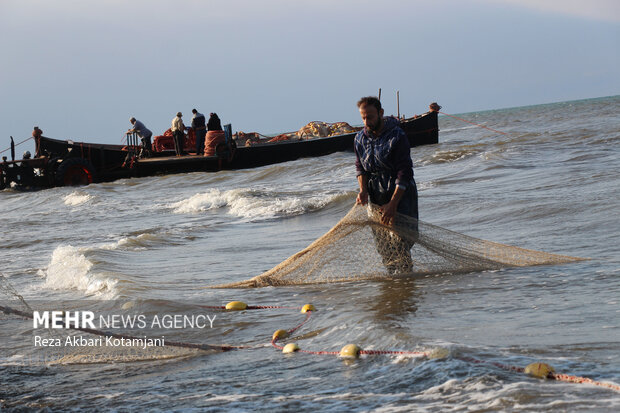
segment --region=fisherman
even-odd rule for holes
[[[130,117],[130,123],[134,126],[125,133],[128,135],[133,133],[137,133],[140,137],[142,147],[139,156],[140,158],[145,157],[149,157],[151,153],[152,149],[152,145],[151,141],[152,133],[142,122],[138,120],[134,117]]]
[[[40,139],[42,136],[43,131],[37,126],[34,126],[32,133],[32,137],[34,138],[35,142],[35,157],[38,157],[42,155],[40,152]]]
[[[208,122],[207,125],[207,130],[210,131],[221,131],[222,129],[221,123],[220,119],[216,113],[210,113],[210,117]]]
[[[34,126],[33,132],[32,133],[32,137],[36,139],[37,138],[41,137],[43,132],[38,126]]]
[[[202,155],[204,151],[204,147],[206,132],[206,120],[204,115],[200,113],[195,108],[191,110],[193,114],[191,125],[191,128],[194,130],[196,142],[196,155]]]
[[[184,144],[185,134],[184,132],[186,128],[182,120],[182,113],[178,112],[175,118],[173,118],[171,126],[171,130],[173,134],[174,139],[174,143],[176,156],[180,156],[184,155]]]
[[[440,111],[442,107],[436,102],[432,102],[429,106],[429,112],[438,112]]]
[[[355,136],[354,145],[359,192],[356,200],[357,204],[366,205],[369,200],[380,207],[381,216],[380,220],[382,224],[392,226],[397,212],[416,219],[415,231],[417,231],[418,208],[417,189],[413,174],[413,166],[408,138],[399,125],[399,121],[393,117],[383,117],[384,111],[378,98],[374,97],[362,97],[357,104],[365,127]],[[414,242],[404,239],[390,231],[379,229],[373,231],[377,244],[378,251],[381,255],[384,264],[390,273],[404,273],[412,271],[411,249]]]

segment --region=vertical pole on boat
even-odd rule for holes
[[[139,152],[138,145],[138,136],[137,132],[134,132],[132,135],[132,141],[134,153],[138,153]]]
[[[11,144],[10,143],[11,156],[13,162],[15,159],[15,146],[14,141],[12,136],[10,136]]]
[[[381,88],[379,88],[378,97],[379,100],[381,100]]]
[[[128,134],[128,144],[129,150],[132,155],[136,153],[137,151],[137,146],[136,148],[137,140],[136,132],[132,132],[129,136]]]
[[[399,91],[397,91],[397,114],[399,115],[397,115],[400,120],[400,116],[399,99]]]

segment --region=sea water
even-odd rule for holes
[[[2,272],[5,286],[0,305],[24,308],[16,293],[35,310],[88,310],[97,314],[132,311],[150,321],[165,314],[215,315],[212,328],[166,328],[166,340],[250,347],[229,351],[196,351],[171,357],[73,359],[66,363],[50,363],[33,348],[33,337],[39,333],[30,322],[12,314],[0,317],[0,407],[7,409],[229,410],[242,411],[338,410],[343,411],[619,411],[620,393],[603,387],[536,379],[497,365],[522,367],[539,360],[552,365],[557,372],[620,384],[620,179],[620,96],[458,115],[468,121],[505,132],[501,134],[440,115],[440,144],[411,149],[420,202],[420,220],[475,237],[542,251],[591,258],[577,263],[450,275],[436,274],[425,278],[232,290],[211,290],[202,287],[247,279],[270,269],[329,230],[353,206],[357,191],[353,153],[346,152],[247,170],[171,175],[122,180],[76,188],[56,188],[34,192],[0,191]],[[269,344],[274,330],[297,327],[306,317],[293,308],[312,302],[318,310],[293,334],[302,350],[334,351],[351,342],[365,349],[423,351],[447,349],[450,355],[441,359],[396,355],[368,355],[348,363],[330,354],[283,354]],[[235,300],[258,306],[280,306],[288,308],[224,312],[213,308]],[[132,333],[155,334],[146,327]]]

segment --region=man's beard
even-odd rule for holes
[[[369,125],[368,127],[373,133],[378,135],[383,125],[383,119],[380,117],[379,116],[377,123],[374,125]]]

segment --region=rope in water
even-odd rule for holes
[[[298,310],[299,310],[303,307],[297,307],[275,306],[251,306],[249,305],[244,309],[249,310],[274,309]],[[227,310],[226,306],[213,306],[199,305],[200,308],[211,309],[223,310]]]
[[[495,132],[504,135],[509,135],[508,133],[497,130],[489,127],[472,122],[456,116],[439,111],[437,112],[456,119],[470,124],[476,126]]]
[[[597,386],[604,387],[620,392],[620,386],[614,383],[606,382],[595,381],[591,379],[583,377],[552,373],[549,378],[559,381],[572,383],[579,384],[591,384]]]
[[[317,351],[300,349],[296,344],[290,343],[283,347],[277,343],[281,339],[287,338],[306,324],[315,310],[313,305],[307,304],[301,309],[306,315],[304,320],[296,326],[287,330],[279,330],[275,332],[270,344],[275,348],[284,352],[297,352],[316,355],[322,355],[339,356],[347,358],[356,358],[360,355],[402,355],[432,358],[434,351],[409,351],[387,350],[364,350],[354,345],[347,345],[340,352],[334,351]],[[543,374],[533,374],[536,377],[577,384],[590,384],[620,392],[620,385],[614,383],[597,381],[584,377],[555,373],[552,367],[542,363],[535,363],[525,368],[489,361],[482,360],[471,357],[462,356],[457,358],[463,361],[475,364],[489,364],[504,370],[519,373],[531,374],[530,366],[536,364],[538,368],[543,367]],[[243,349],[255,349],[257,346],[243,346],[202,344],[171,341],[166,341],[166,346],[207,350],[229,351]],[[138,337],[87,328],[69,327],[70,329],[100,336],[129,339],[137,339]],[[32,319],[33,315],[29,313],[0,305],[0,311],[9,314],[17,315],[25,318]],[[262,306],[248,306],[241,302],[233,302],[244,304],[244,308],[236,307],[237,310],[253,309],[297,309],[301,307]],[[221,309],[226,310],[227,306],[201,306],[201,308]],[[291,351],[287,351],[285,347],[294,344]]]
[[[620,392],[620,385],[613,383],[596,381],[589,378],[556,373],[552,372],[540,378],[546,378],[558,381],[567,382],[578,384],[591,384],[596,386],[608,388]],[[402,355],[424,357],[432,357],[433,351],[406,351],[384,350],[363,350],[358,348],[352,355],[356,357],[360,355]],[[504,370],[524,374],[529,374],[527,368],[509,365],[497,362],[487,361],[477,359],[470,357],[456,357],[459,359],[470,363],[479,364],[489,364]],[[344,347],[340,352],[334,351],[314,351],[301,349],[296,346],[291,352],[298,352],[316,355],[326,355],[343,356]],[[277,332],[272,339],[271,346],[283,351],[286,347],[276,344],[280,339],[285,337],[276,336]],[[309,319],[312,311],[308,311],[305,321],[288,331],[287,337],[306,323]]]
[[[605,387],[620,392],[620,385],[613,383],[596,381],[589,378],[556,373],[554,372],[550,372],[543,377],[545,378],[558,381],[580,384],[590,384],[601,387]],[[526,369],[520,367],[508,365],[497,362],[493,362],[481,360],[469,357],[458,357],[458,359],[475,364],[489,364],[508,371],[512,371],[520,373],[526,373]]]

